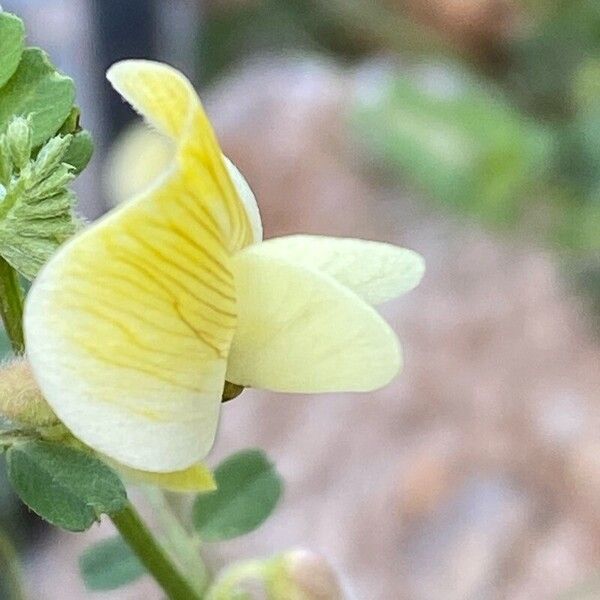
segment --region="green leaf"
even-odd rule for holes
[[[2,89],[0,96],[0,130],[4,129],[10,118],[15,115],[31,115],[33,130],[33,147],[38,146],[55,134],[63,124],[69,115],[74,102],[75,92],[73,81],[69,78],[58,73],[42,50],[28,47],[23,53],[18,68],[12,77]]]
[[[260,526],[270,515],[277,504],[283,489],[283,483],[273,465],[261,450],[250,449],[234,454],[219,465],[215,472],[217,491],[198,496],[193,507],[193,524],[203,541],[226,540],[246,534]]]
[[[87,588],[94,591],[104,591],[113,590],[132,583],[146,574],[146,570],[139,560],[120,536],[104,540],[88,548],[79,559],[79,566],[81,574]]]
[[[112,514],[123,509],[127,501],[126,491],[119,477],[103,462],[86,452],[56,443],[40,441],[32,441],[12,446],[7,452],[8,474],[13,487],[25,504],[41,517],[52,524],[70,531],[84,531],[100,518],[101,513]]]
[[[23,52],[25,32],[23,21],[14,15],[8,13],[0,12],[0,87],[4,86],[7,81],[11,78],[18,66]]]
[[[72,135],[52,137],[41,149],[33,162],[27,160],[27,165],[15,176],[11,177],[8,187],[4,189],[4,199],[0,204],[0,253],[10,265],[26,278],[32,280],[62,242],[75,233],[78,227],[73,211],[75,198],[68,186],[75,176],[71,167],[64,160],[70,148]],[[1,143],[5,136],[0,136]]]
[[[85,130],[79,132],[74,134],[69,147],[63,159],[64,162],[74,167],[74,173],[77,174],[81,172],[88,164],[92,156],[94,148],[92,138],[89,132]]]

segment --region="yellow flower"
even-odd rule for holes
[[[215,437],[224,382],[285,392],[369,391],[387,384],[400,369],[401,359],[396,335],[372,307],[416,286],[423,272],[423,260],[411,251],[380,243],[313,236],[290,236],[263,242],[259,212],[253,195],[240,173],[223,155],[197,95],[186,78],[169,66],[146,61],[123,61],[108,70],[109,81],[149,124],[173,141],[175,155],[167,170],[150,186],[65,244],[45,267],[30,290],[25,311],[26,344],[33,372],[50,406],[77,438],[110,458],[133,469],[169,474],[193,466],[209,452]]]

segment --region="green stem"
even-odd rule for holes
[[[148,486],[143,490],[159,521],[160,526],[166,537],[166,542],[173,556],[189,578],[191,583],[199,594],[203,593],[208,583],[208,572],[198,552],[198,548],[195,540],[187,531],[175,513],[163,491],[156,487]]]
[[[25,600],[26,596],[23,587],[21,569],[17,552],[8,536],[0,531],[0,566],[4,565],[5,577],[2,578],[6,583],[8,587],[8,600]]]
[[[9,336],[13,349],[16,354],[22,354],[24,350],[24,339],[22,323],[24,297],[18,274],[8,263],[4,258],[0,257],[0,313],[8,336]]]
[[[170,600],[202,600],[202,595],[198,594],[190,584],[180,573],[146,526],[133,506],[129,503],[124,509],[110,517],[121,535],[136,555],[162,588]]]

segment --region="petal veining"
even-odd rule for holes
[[[112,78],[141,112],[167,135],[178,136],[176,156],[168,171],[140,196],[123,205],[63,246],[45,267],[31,289],[26,305],[25,326],[28,353],[35,376],[51,407],[70,430],[86,444],[125,465],[147,471],[167,472],[185,469],[204,457],[214,441],[228,353],[236,324],[236,303],[230,252],[251,242],[253,238],[246,214],[232,186],[215,140],[197,99],[186,80],[174,70],[152,63],[127,61],[112,69]]]
[[[108,70],[107,77],[113,86],[149,124],[168,137],[177,141],[179,145],[178,159],[180,167],[197,193],[202,194],[211,205],[218,222],[227,239],[227,247],[233,252],[253,242],[254,238],[248,217],[230,176],[215,134],[201,103],[192,85],[179,71],[165,64],[144,60],[126,60],[115,64]]]
[[[123,132],[111,148],[106,171],[107,191],[113,205],[117,205],[142,192],[152,184],[157,174],[165,170],[173,158],[174,148],[173,141],[156,130],[148,127],[141,123],[136,123]],[[225,165],[249,220],[253,235],[253,242],[261,242],[263,233],[259,209],[253,192],[242,174],[228,158],[224,156]]]

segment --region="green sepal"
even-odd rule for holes
[[[31,155],[32,147],[32,128],[27,118],[18,116],[12,118],[8,124],[6,133],[7,147],[10,157],[12,163],[16,169],[21,170],[28,164]]]
[[[42,441],[31,441],[13,445],[6,453],[9,479],[18,495],[27,506],[42,518],[54,525],[70,531],[85,531],[100,519],[101,514],[114,514],[126,507],[127,499],[125,488],[116,473],[104,463],[89,453],[57,443]]]
[[[71,135],[61,136],[59,135],[49,140],[41,149],[37,155],[32,167],[32,176],[36,181],[40,181],[48,177],[61,163],[66,161],[64,160],[71,142]]]
[[[216,491],[198,496],[193,507],[193,524],[201,539],[208,542],[231,539],[246,534],[260,526],[273,512],[281,496],[283,489],[283,483],[273,464],[261,450],[251,449],[236,453],[221,463],[214,472],[217,487]]]
[[[81,575],[87,588],[92,591],[110,591],[134,582],[147,573],[146,569],[121,537],[117,536],[96,543],[85,550],[79,560],[79,567]]]
[[[93,141],[90,133],[85,129],[73,134],[71,140],[70,145],[63,159],[64,162],[72,166],[76,175],[85,169],[92,157],[94,149]]]
[[[65,121],[60,128],[57,133],[61,135],[72,134],[81,131],[80,120],[81,112],[78,106],[73,106],[70,111]]]
[[[93,154],[94,147],[91,134],[86,130],[82,129],[80,121],[81,114],[78,106],[73,106],[70,113],[58,132],[61,135],[72,134],[70,146],[63,160],[74,168],[74,173],[79,174],[87,166]]]
[[[15,115],[30,116],[33,130],[32,142],[34,147],[39,146],[55,134],[64,123],[71,111],[75,96],[75,89],[72,79],[58,73],[45,52],[36,48],[26,48],[23,53],[21,60],[15,73],[1,90],[0,99],[0,131],[4,130],[9,120]]]
[[[0,87],[4,86],[14,73],[19,65],[24,48],[25,30],[23,21],[14,15],[4,12],[0,10]]]

